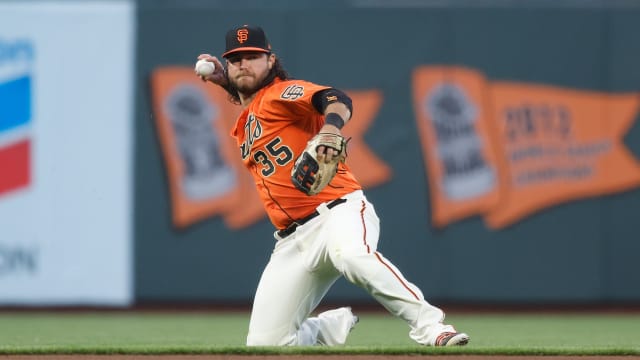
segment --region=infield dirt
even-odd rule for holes
[[[169,360],[288,360],[301,359],[308,360],[380,360],[384,359],[399,360],[415,360],[421,358],[433,360],[484,360],[488,359],[495,360],[604,360],[640,360],[640,356],[525,356],[469,355],[121,355],[116,355],[9,355],[3,356],[8,359],[27,360],[37,360],[41,359],[48,360],[116,360],[150,360],[154,359]]]

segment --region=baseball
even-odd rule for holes
[[[204,60],[206,59],[202,59],[196,62],[195,69],[196,73],[200,76],[206,76],[210,75],[214,73],[215,67],[214,63]]]

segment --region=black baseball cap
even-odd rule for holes
[[[267,53],[271,53],[271,47],[262,28],[257,26],[243,25],[242,26],[233,28],[228,31],[226,35],[226,51],[221,55],[225,58],[234,53],[244,51],[254,51]]]

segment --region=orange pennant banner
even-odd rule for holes
[[[492,116],[486,95],[485,79],[480,73],[462,68],[436,67],[422,67],[413,72],[413,91],[417,125],[424,155],[424,160],[430,187],[432,219],[434,226],[441,227],[451,222],[473,215],[482,214],[495,207],[499,199],[499,179],[496,143],[493,139],[495,133],[489,120]]]
[[[168,174],[174,224],[178,227],[185,227],[204,219],[217,215],[223,216],[225,224],[232,229],[245,228],[264,218],[266,214],[250,174],[244,169],[238,149],[229,132],[242,108],[231,103],[226,92],[222,88],[203,82],[194,75],[190,67],[161,67],[152,72],[151,84],[154,118]],[[371,151],[364,141],[364,135],[377,113],[382,103],[382,94],[376,90],[346,91],[352,97],[354,108],[354,119],[345,126],[344,135],[352,138],[349,145],[347,163],[363,186],[376,186],[388,181],[391,176],[391,169]]]
[[[504,227],[537,210],[568,201],[627,190],[640,185],[640,165],[624,145],[623,137],[633,123],[640,100],[636,94],[613,94],[565,89],[555,87],[498,82],[491,86],[496,125],[505,162],[501,201],[484,219],[491,228]]]
[[[424,66],[414,72],[414,99],[420,133],[430,180],[434,225],[443,226],[463,216],[462,207],[468,215],[483,214],[488,227],[496,229],[508,226],[542,209],[568,201],[618,192],[640,186],[640,164],[624,145],[623,138],[635,119],[640,103],[638,94],[612,94],[514,82],[488,82],[479,71],[457,67],[436,67]],[[458,169],[457,162],[448,158],[461,159],[465,157],[476,159],[472,166],[463,166],[459,173],[467,191],[488,185],[478,174],[478,169],[495,176],[492,190],[498,190],[497,194],[487,192],[474,197],[452,198],[444,184],[448,168]],[[442,132],[465,140],[442,140]],[[459,125],[463,117],[473,124],[463,130]],[[440,95],[448,88],[449,96]]]
[[[216,214],[234,213],[238,206],[247,195],[247,188],[241,180],[245,175],[238,157],[236,147],[229,135],[229,119],[235,119],[240,109],[229,102],[223,89],[205,84],[194,75],[192,69],[181,67],[163,67],[152,72],[151,82],[154,118],[167,169],[173,212],[173,222],[178,227],[184,227]],[[245,224],[255,221],[264,215],[250,212],[242,212],[242,217],[234,216],[234,223]]]
[[[347,164],[363,187],[372,187],[380,185],[389,181],[392,173],[390,167],[379,158],[375,154],[364,141],[364,136],[378,113],[383,101],[383,96],[381,92],[377,90],[365,90],[363,91],[346,91],[353,103],[354,111],[352,119],[345,126],[343,130],[343,134],[346,138],[350,138],[347,149]]]

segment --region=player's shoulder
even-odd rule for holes
[[[274,81],[274,86],[272,87],[279,89],[283,89],[291,86],[310,87],[321,86],[306,80],[298,79],[293,79],[281,80],[277,79],[279,80]]]

